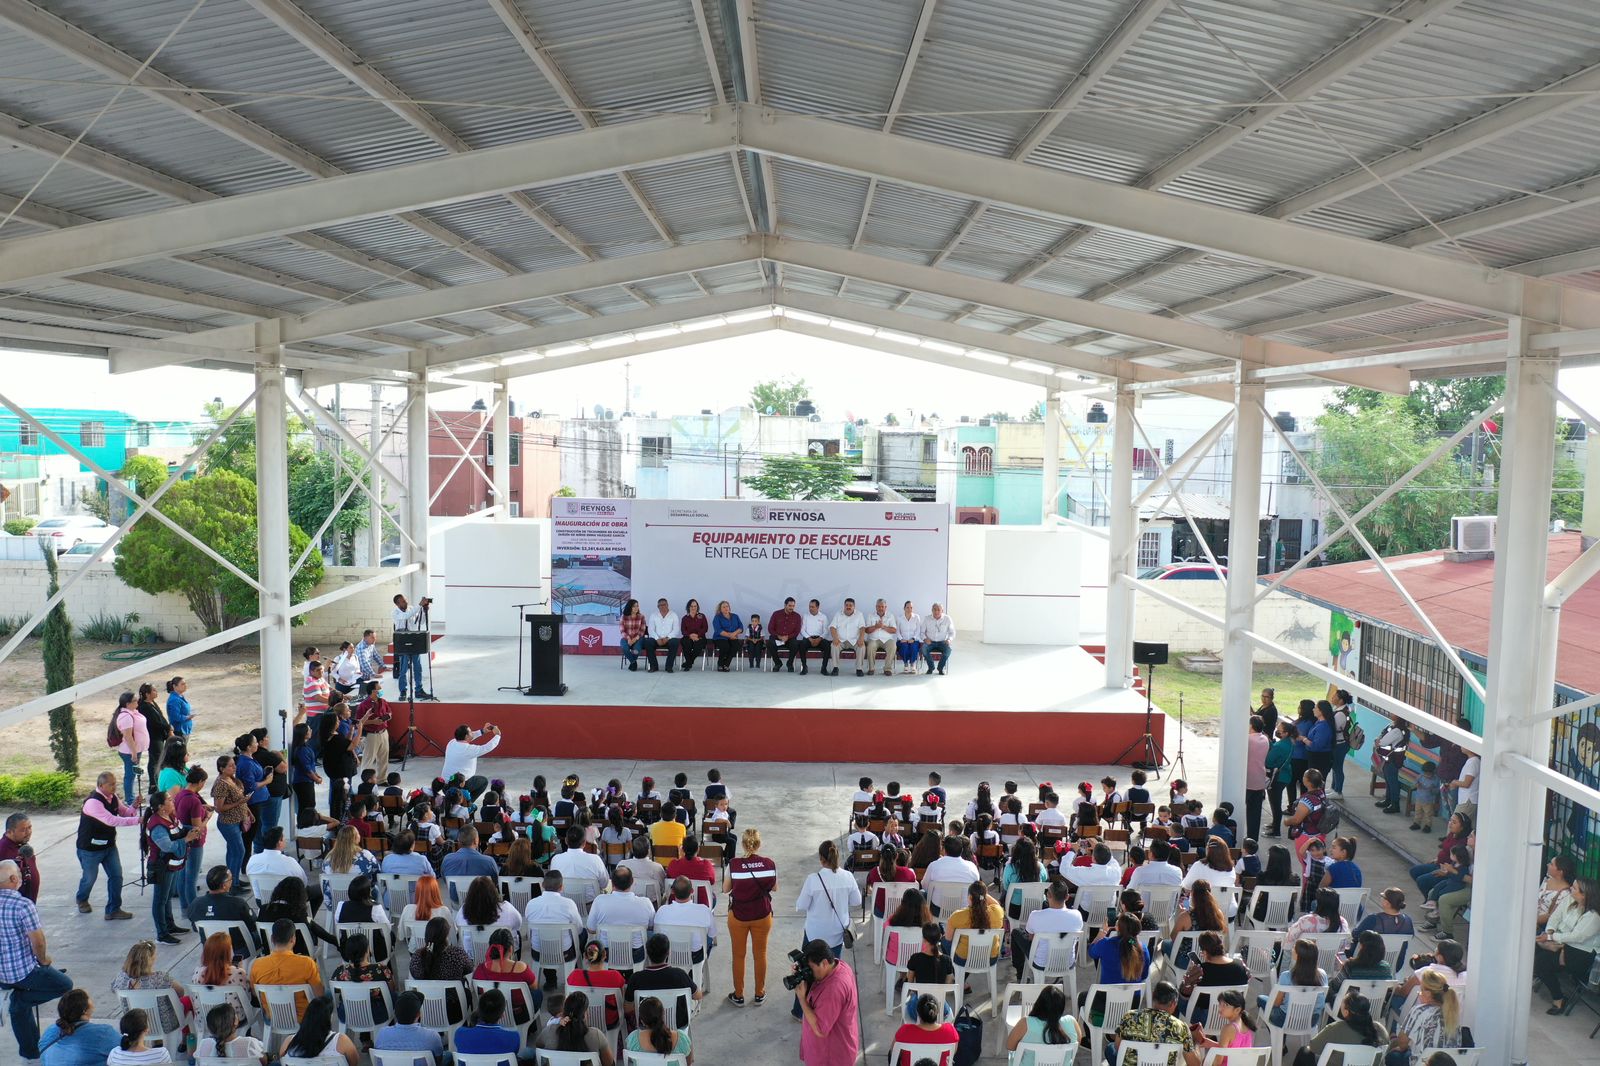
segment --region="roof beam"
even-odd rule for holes
[[[281,341],[285,344],[411,321],[420,316],[460,313],[560,297],[570,294],[749,261],[760,257],[760,245],[744,238],[689,244],[635,256],[619,257],[552,270],[451,287],[439,291],[336,307],[281,322]],[[202,343],[224,348],[247,349],[254,343],[253,326],[223,328],[196,335]]]
[[[700,42],[706,63],[708,73],[718,104],[727,102],[713,40],[704,7],[706,0],[690,0],[690,4],[696,24]]]
[[[784,240],[768,241],[768,259],[791,266],[842,274],[880,284],[966,302],[975,302],[1020,315],[1073,323],[1148,340],[1161,334],[1163,344],[1238,361],[1251,358],[1247,348],[1253,338],[1200,325],[1055,295],[1038,289],[989,280],[834,247]],[[1277,366],[1324,360],[1327,354],[1274,341],[1260,341],[1260,365]],[[1406,390],[1410,384],[1405,375],[1368,370],[1353,374],[1330,375],[1330,380],[1393,392]]]
[[[586,129],[597,129],[599,124],[560,68],[519,7],[511,0],[488,0],[490,6],[579,123]],[[635,179],[625,171],[619,171],[617,177],[661,239],[670,242],[677,241]],[[266,2],[282,2],[282,0],[266,0]],[[257,4],[265,0],[250,0]]]
[[[369,62],[289,0],[247,0],[251,6],[361,89],[380,101],[393,113],[451,153],[459,155],[471,151],[471,146],[423,107],[411,101],[408,94],[375,69]],[[593,253],[569,231],[523,193],[512,193],[507,196],[513,204],[544,227],[563,244],[587,258],[593,258]],[[495,266],[509,273],[520,271],[497,256]]]
[[[756,35],[756,22],[753,9],[754,0],[734,0],[733,9],[735,16],[731,28],[734,35],[731,43],[737,46],[734,84],[736,97],[740,102],[758,105],[762,102],[762,84]],[[776,193],[769,160],[759,154],[751,153],[752,176],[760,193],[760,205],[762,214],[760,231],[777,234],[777,214]]]
[[[699,157],[725,151],[734,140],[732,114],[719,110],[718,115],[669,115],[638,122],[524,142],[438,159],[207,202],[0,243],[0,285],[102,268],[389,214],[406,208],[454,203],[529,187],[604,173],[622,167]]]
[[[789,114],[767,112],[741,126],[741,143],[764,153],[861,174],[873,174],[914,187],[1005,205],[1033,213],[1090,223],[1275,266],[1296,269],[1436,301],[1512,317],[1521,314],[1527,285],[1542,285],[1509,272],[1489,270],[1420,253],[1145,190],[1116,185],[902,137]],[[1552,285],[1551,302],[1560,308],[1561,324],[1577,328],[1600,326],[1600,295]]]

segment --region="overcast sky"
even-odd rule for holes
[[[746,401],[750,387],[757,382],[790,374],[804,378],[824,418],[865,418],[876,424],[891,410],[904,425],[909,413],[938,415],[947,423],[1000,410],[1019,415],[1041,398],[1033,386],[777,330],[629,359],[626,374],[634,392],[633,410],[665,416],[723,409]],[[217,396],[231,404],[243,400],[253,388],[249,374],[167,367],[114,377],[98,359],[6,353],[0,392],[26,407],[104,407],[152,420],[200,419],[203,403]],[[512,396],[520,413],[536,410],[570,417],[600,404],[619,414],[627,403],[624,362],[619,361],[528,377],[513,383]],[[1176,400],[1153,404],[1145,419],[1148,429],[1175,428],[1221,414],[1221,405],[1201,400]],[[1321,412],[1327,390],[1299,389],[1270,392],[1268,407],[1311,419]],[[1560,386],[1592,412],[1600,412],[1600,367],[1562,372]],[[434,407],[461,409],[491,393],[487,385],[434,395]],[[370,397],[365,385],[345,388],[345,403],[366,404]],[[1071,397],[1065,403],[1081,410],[1087,401]],[[385,398],[392,403],[401,393],[391,388]]]

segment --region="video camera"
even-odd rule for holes
[[[781,979],[783,986],[787,991],[795,992],[801,984],[811,981],[813,976],[810,966],[801,950],[795,949],[787,953],[792,965],[792,971]]]

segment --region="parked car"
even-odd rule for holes
[[[1217,580],[1220,575],[1207,563],[1176,563],[1152,567],[1140,571],[1137,576],[1139,580]],[[1221,576],[1225,578],[1227,571],[1223,566]]]
[[[85,541],[59,553],[58,558],[63,564],[80,565],[85,562],[99,550],[101,542],[89,542]],[[100,562],[111,563],[117,559],[117,549],[113,546],[101,558]]]
[[[384,556],[380,561],[380,566],[385,567],[397,567],[401,565],[402,557],[400,553],[395,553]]]
[[[78,515],[45,519],[36,525],[31,532],[36,537],[50,537],[58,552],[85,543],[98,545],[111,537],[117,528],[99,519],[85,515]]]

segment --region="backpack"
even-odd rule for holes
[[[1305,821],[1300,824],[1299,829],[1303,835],[1324,836],[1330,835],[1338,828],[1341,818],[1339,808],[1326,798],[1325,792],[1321,804],[1312,807]]]
[[[115,710],[108,724],[107,735],[107,747],[115,749],[123,743],[123,733],[117,724],[121,711],[120,707]]]
[[[1357,750],[1364,746],[1366,739],[1364,731],[1356,720],[1354,706],[1347,708],[1348,722],[1346,732],[1347,745],[1352,750]]]
[[[952,1059],[952,1066],[976,1066],[982,1054],[983,1046],[983,1022],[975,1017],[967,1007],[963,1007],[952,1023],[958,1034],[958,1047]]]

